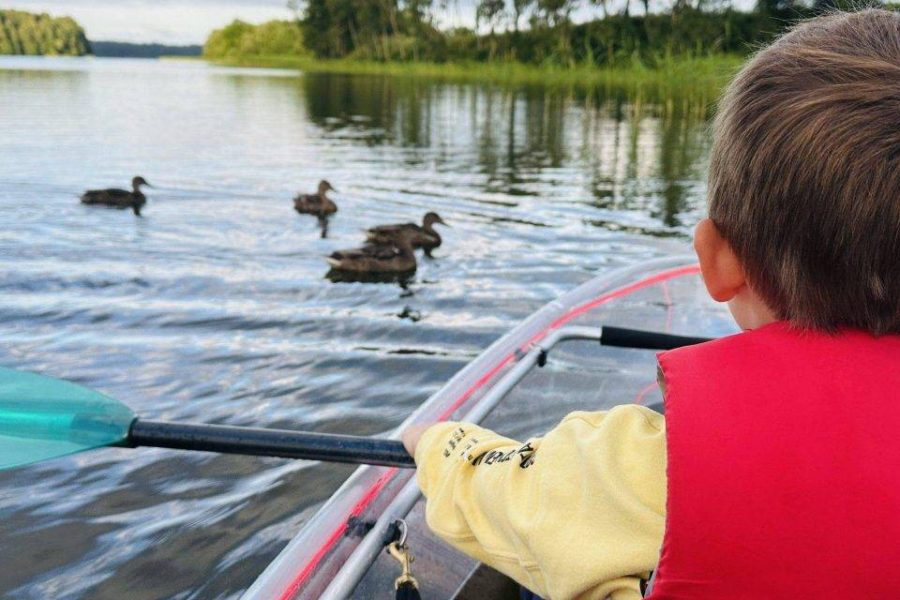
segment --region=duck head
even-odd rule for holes
[[[449,226],[437,213],[433,212],[429,212],[425,214],[423,221],[423,227],[428,228],[437,223],[442,225]]]
[[[140,186],[144,186],[153,187],[152,185],[147,182],[144,178],[140,176],[133,177],[132,184],[134,191],[139,191]]]
[[[318,195],[324,195],[328,191],[332,191],[337,192],[327,180],[320,180],[318,187]]]

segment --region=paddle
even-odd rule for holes
[[[413,468],[415,464],[400,441],[381,438],[230,426],[152,421],[139,418],[125,405],[100,393],[70,382],[32,373],[0,368],[0,470],[106,446],[135,447],[158,447],[187,450]],[[667,349],[699,343],[708,340],[638,330],[604,327],[598,341],[605,345],[649,349]]]
[[[379,438],[242,427],[150,421],[137,418],[127,406],[107,396],[73,383],[36,374],[0,368],[0,469],[10,468],[105,446],[148,446],[178,449],[380,465],[413,468],[415,463],[399,441]]]

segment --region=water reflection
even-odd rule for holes
[[[694,218],[695,202],[705,165],[708,137],[706,130],[710,104],[708,98],[671,98],[659,104],[642,97],[629,97],[618,90],[598,89],[588,90],[534,86],[510,88],[481,85],[460,86],[417,79],[400,80],[376,76],[355,77],[308,73],[302,80],[302,97],[311,120],[333,136],[374,147],[385,146],[421,149],[401,154],[406,165],[428,165],[442,173],[465,168],[484,177],[478,201],[510,207],[519,206],[522,197],[538,197],[549,203],[582,195],[581,202],[602,211],[637,211],[659,223],[649,228],[612,218],[588,217],[585,222],[614,230],[643,231],[652,235],[684,235]]]

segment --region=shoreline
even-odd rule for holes
[[[341,59],[324,60],[293,56],[251,56],[219,58],[205,58],[209,63],[237,67],[295,69],[306,72],[357,75],[383,75],[416,77],[433,80],[476,83],[483,82],[505,85],[566,85],[590,88],[605,87],[637,90],[647,88],[686,92],[694,95],[705,92],[717,95],[745,60],[739,56],[722,54],[696,58],[690,57],[665,59],[659,67],[648,67],[639,63],[626,67],[609,68],[580,65],[571,67],[531,65],[513,62],[474,63],[470,62],[435,63],[429,62],[382,62]]]

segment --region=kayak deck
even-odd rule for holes
[[[530,368],[525,363],[536,344],[545,344],[565,328],[596,329],[604,324],[696,336],[717,337],[736,331],[727,309],[710,301],[691,258],[662,259],[604,276],[583,285],[543,308],[484,352],[434,395],[404,424],[463,419],[493,396],[503,397],[481,424],[519,441],[543,433],[572,411],[605,409],[632,402],[660,408],[662,399],[656,384],[655,352],[601,346],[598,342],[579,339],[560,342],[547,351],[547,366]],[[432,536],[424,521],[424,503],[416,491],[411,471],[362,466],[302,530],[246,593],[245,599],[345,597],[363,598],[386,597],[399,573],[398,563],[382,549],[390,520],[403,517],[409,526],[409,545],[415,561],[412,567],[424,598],[466,598],[473,586],[503,585],[503,578],[485,576],[483,571],[473,580],[478,564]],[[516,382],[516,366],[524,377]]]

